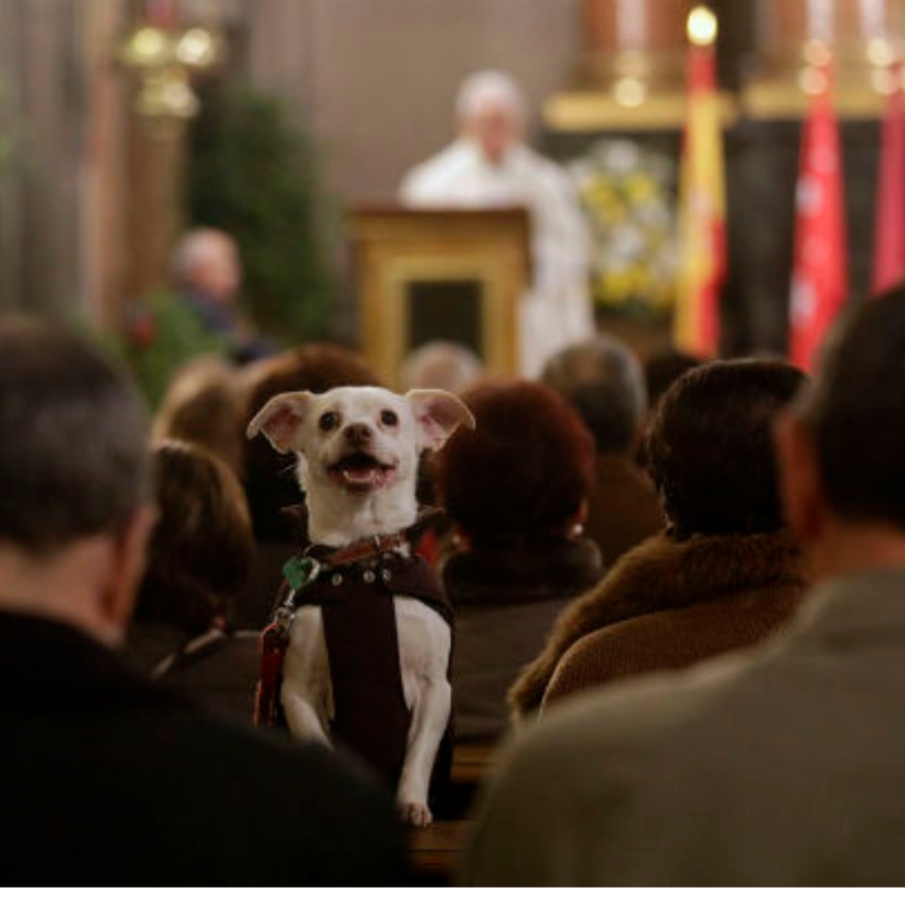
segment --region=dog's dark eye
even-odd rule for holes
[[[325,412],[319,418],[318,423],[321,430],[326,431],[334,430],[339,422],[339,417],[337,413],[333,412]]]
[[[393,410],[383,410],[381,413],[381,423],[387,426],[394,426],[398,424],[398,416]]]

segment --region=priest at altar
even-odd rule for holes
[[[590,240],[575,188],[565,170],[524,144],[525,102],[521,90],[507,74],[490,70],[469,75],[459,90],[456,107],[459,129],[459,139],[408,173],[400,188],[400,202],[409,207],[495,208],[521,206],[529,211],[532,229],[533,280],[520,305],[520,367],[523,377],[537,377],[546,358],[566,345],[589,337],[595,332],[588,282]]]

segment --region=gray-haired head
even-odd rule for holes
[[[463,81],[459,89],[456,102],[456,112],[461,120],[469,120],[486,108],[491,106],[507,110],[520,122],[524,121],[526,114],[526,104],[524,94],[513,78],[506,73],[496,70],[485,70],[470,74]]]
[[[647,412],[647,395],[642,367],[633,351],[621,341],[609,335],[599,335],[589,340],[571,345],[550,357],[545,364],[539,380],[560,393],[577,409],[594,436],[598,452],[624,454],[630,452],[642,418]]]
[[[519,145],[523,137],[526,117],[525,102],[521,91],[511,77],[499,71],[486,71],[473,74],[466,78],[459,90],[457,104],[460,137],[470,142],[479,149],[486,162],[493,166],[502,165],[513,148]]]
[[[400,369],[400,379],[404,390],[424,388],[435,388],[457,393],[465,389],[480,378],[484,371],[482,361],[467,347],[456,342],[436,340],[423,344],[407,355]]]
[[[147,445],[148,424],[146,410],[130,379],[107,359],[85,338],[52,323],[17,317],[0,321],[0,488],[0,541],[34,555],[55,551],[77,539],[99,534],[116,534],[129,521],[150,496],[150,463]]]
[[[241,280],[241,266],[235,242],[227,233],[219,229],[207,227],[198,227],[187,231],[177,242],[172,251],[170,261],[171,278],[176,285],[185,288],[199,288],[219,298],[227,299],[235,293]]]

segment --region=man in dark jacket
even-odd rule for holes
[[[146,682],[117,655],[143,568],[145,543],[155,515],[150,503],[146,418],[129,383],[85,341],[53,326],[26,321],[0,322],[0,712],[3,722],[0,761],[4,813],[7,823],[0,883],[22,886],[368,885],[405,881],[400,829],[390,798],[350,762],[326,749],[297,745],[209,717],[179,695]]]

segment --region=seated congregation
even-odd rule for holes
[[[17,321],[0,325],[0,463],[0,618],[8,636],[9,738],[0,754],[8,771],[32,774],[13,781],[8,801],[18,827],[10,851],[9,883],[29,883],[24,850],[39,838],[63,849],[53,884],[362,884],[459,883],[471,885],[893,883],[903,875],[891,842],[900,817],[891,804],[902,782],[893,662],[902,563],[899,433],[905,435],[904,372],[894,341],[905,342],[905,291],[864,303],[844,324],[814,382],[786,363],[755,358],[712,362],[667,356],[647,372],[631,349],[607,334],[564,349],[548,360],[537,380],[492,378],[450,346],[447,366],[422,353],[399,374],[411,393],[418,447],[417,528],[388,529],[374,566],[357,570],[365,582],[395,579],[395,555],[420,554],[449,614],[448,715],[427,753],[441,776],[430,783],[435,828],[465,822],[440,870],[425,868],[386,778],[344,741],[301,740],[285,728],[254,727],[268,636],[308,577],[285,563],[312,558],[339,585],[332,561],[363,542],[325,547],[305,495],[312,464],[298,457],[303,427],[323,439],[340,424],[331,408],[307,424],[287,397],[320,398],[336,388],[381,386],[355,350],[326,344],[300,346],[241,366],[204,358],[177,372],[151,424],[126,377],[82,339],[47,324]],[[356,428],[356,451],[330,477],[356,495],[389,479],[373,435]],[[430,714],[406,679],[404,630],[389,639],[404,671],[389,688],[403,691],[412,722]],[[246,428],[265,408],[279,411],[262,433],[246,439]],[[382,406],[378,428],[404,429],[404,414]],[[443,403],[424,420],[421,403],[452,396],[475,420]],[[316,714],[329,726],[336,708],[330,693]]]

